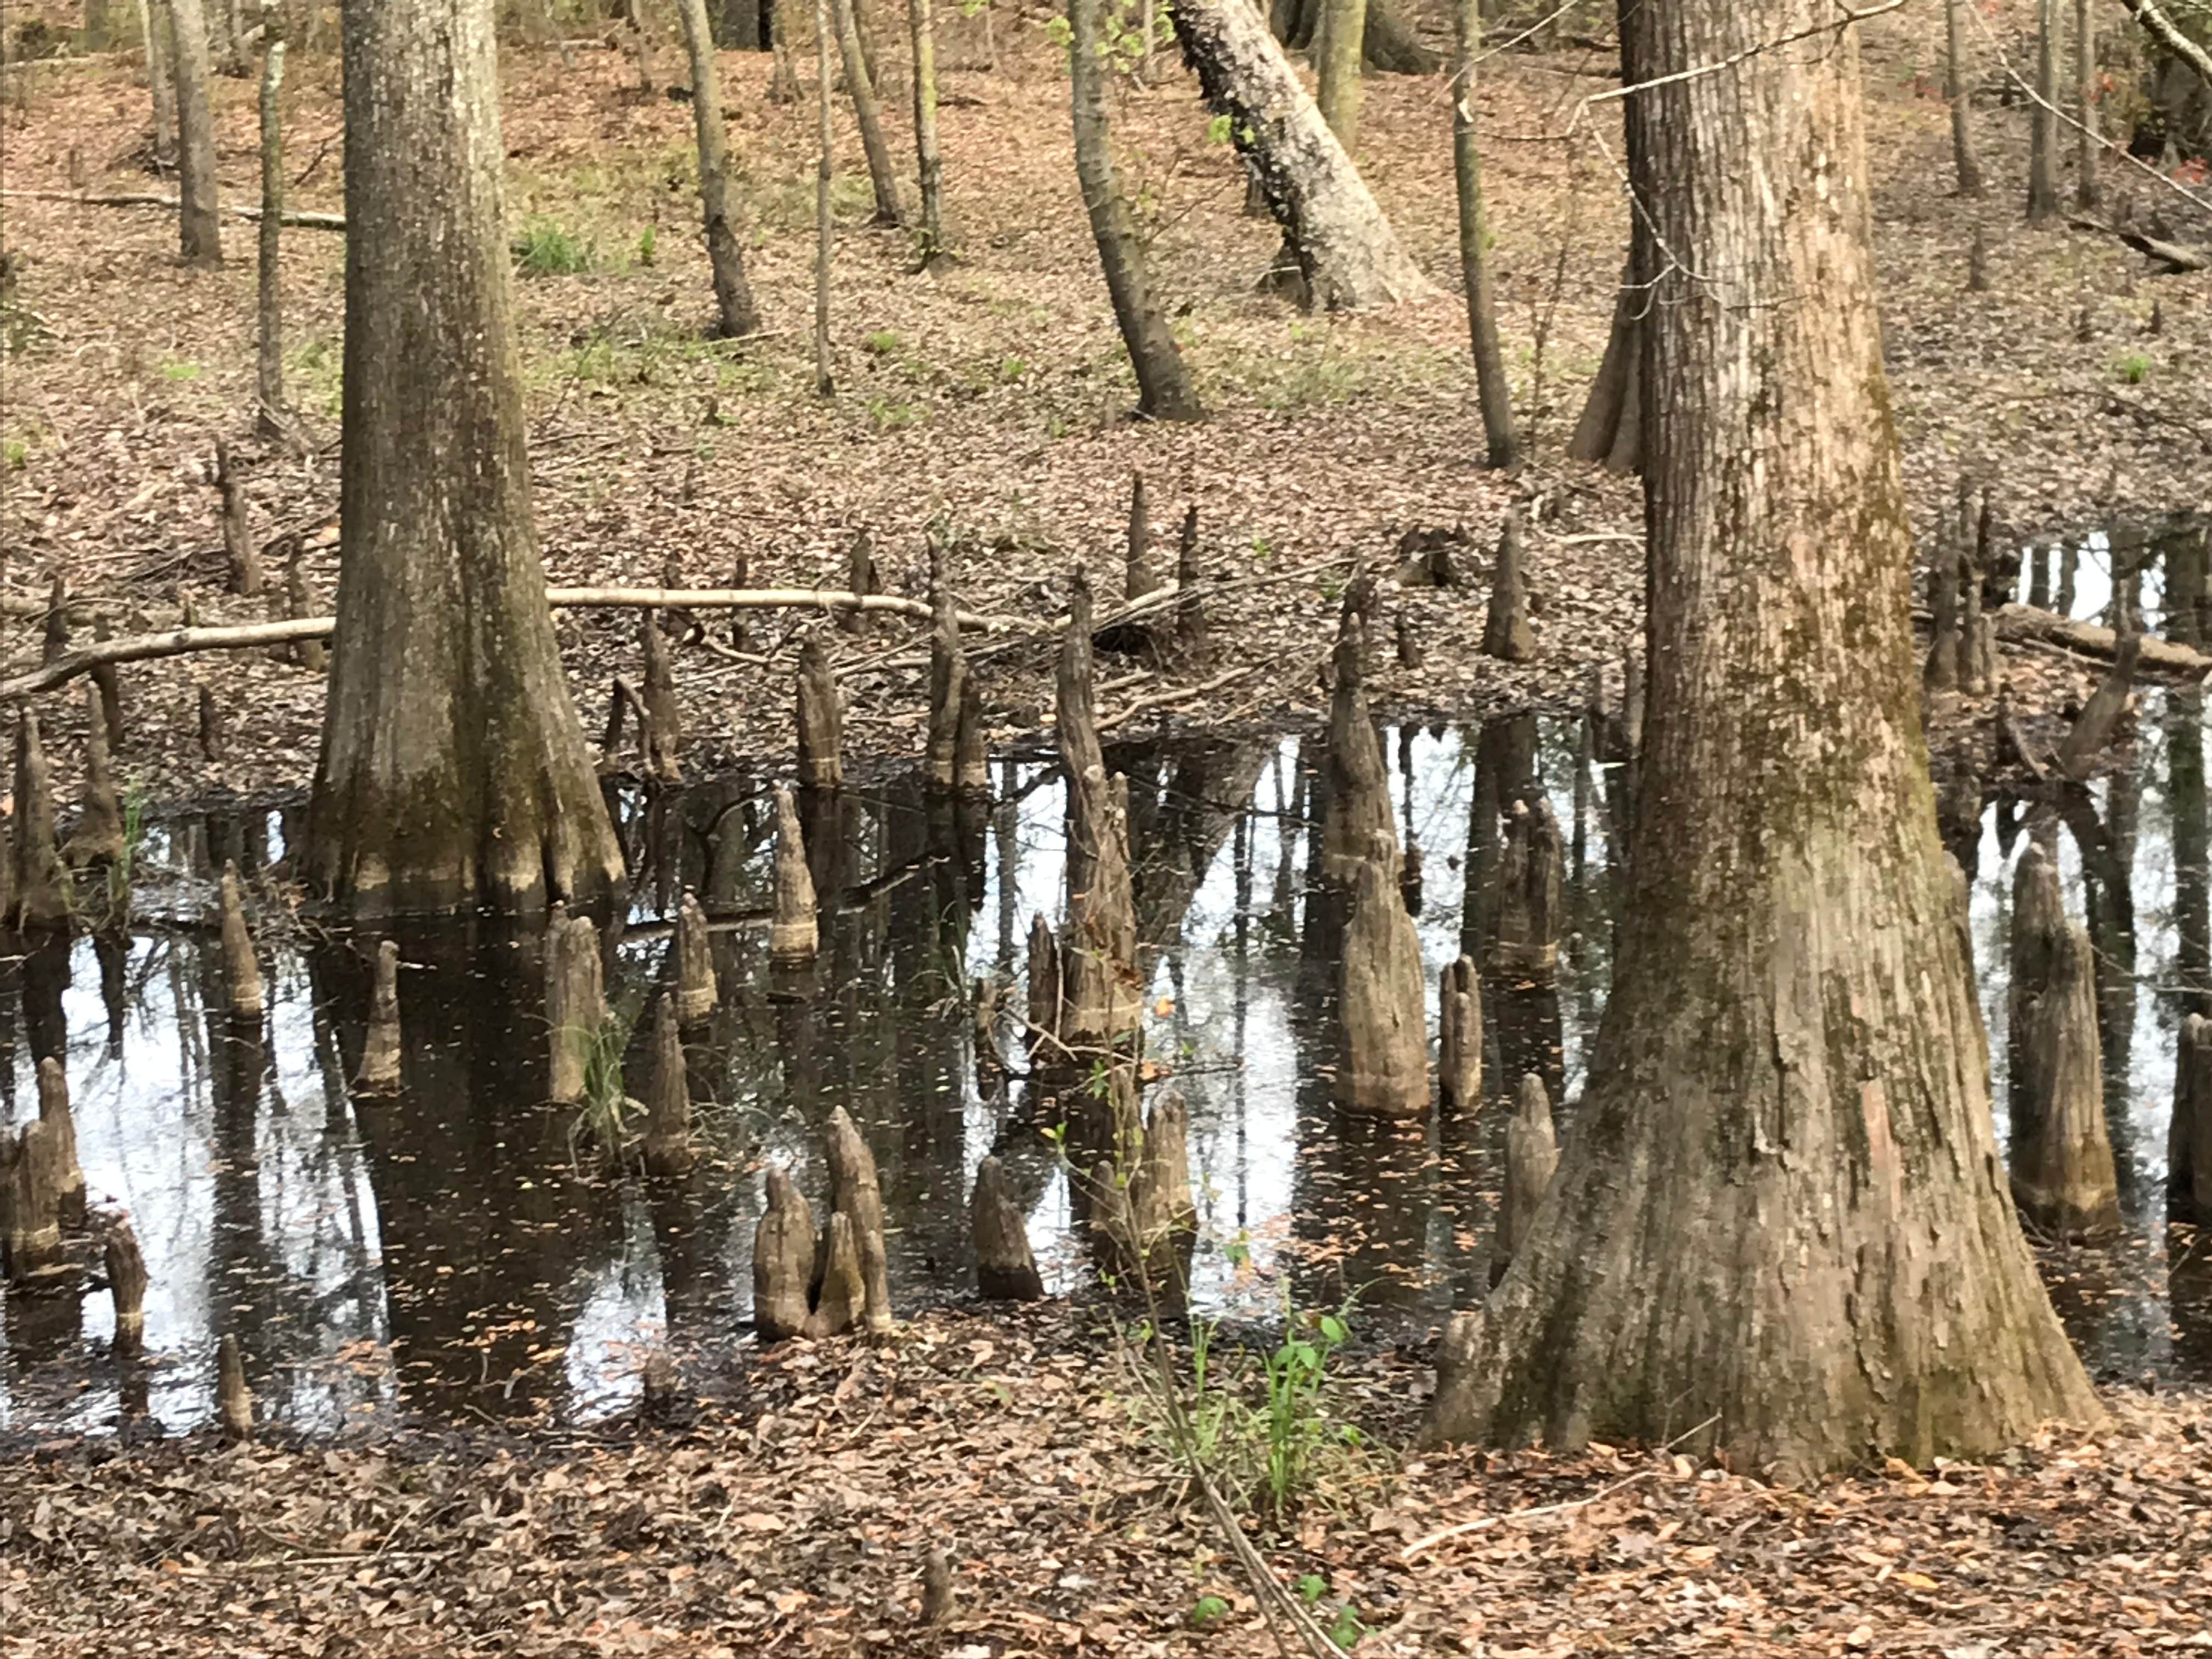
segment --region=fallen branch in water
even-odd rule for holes
[[[2118,653],[2118,640],[2112,629],[2091,623],[2072,621],[2031,606],[2008,603],[1993,612],[1992,622],[1999,639],[2038,640],[2063,646],[2106,662],[2112,661]],[[2139,670],[2199,678],[2212,672],[2212,656],[2165,639],[2142,635]]]
[[[334,629],[334,618],[325,617],[251,624],[185,628],[97,641],[68,653],[33,671],[0,683],[0,701],[16,701],[59,686],[97,666],[199,653],[250,649],[329,637]],[[603,587],[549,589],[550,607],[721,610],[812,608],[828,611],[856,608],[928,618],[931,611],[926,603],[898,597],[806,589],[687,589]],[[960,612],[962,626],[984,630],[1006,625],[974,613]]]
[[[94,194],[76,191],[39,190],[10,190],[0,192],[0,200],[44,200],[103,207],[154,207],[174,211],[180,210],[179,198],[155,192],[127,192]],[[279,223],[292,227],[339,231],[346,229],[345,217],[340,214],[301,210],[285,210],[279,215]],[[245,220],[258,221],[263,216],[259,206],[225,204],[222,210]]]

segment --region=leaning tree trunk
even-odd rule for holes
[[[761,324],[744,268],[742,249],[731,216],[728,147],[721,106],[719,74],[703,0],[676,0],[691,72],[692,102],[699,161],[700,192],[717,311],[715,333],[723,337],[738,337],[756,332]]]
[[[830,0],[848,89],[854,106],[875,200],[874,223],[892,226],[902,226],[905,222],[889,148],[882,129],[872,68],[854,16],[855,0]]]
[[[1379,307],[1430,297],[1435,290],[1400,244],[1337,137],[1332,132],[1250,0],[1185,0],[1176,15],[1176,32],[1211,110],[1230,118],[1231,134],[1297,258],[1309,305],[1333,310]]]
[[[1636,281],[1633,252],[1624,268],[1607,347],[1566,451],[1571,459],[1602,464],[1609,471],[1624,474],[1640,472],[1643,464],[1642,378],[1644,319],[1649,308],[1649,290]]]
[[[1662,285],[1646,323],[1646,386],[1668,388],[1647,436],[1648,649],[1638,836],[1611,994],[1555,1184],[1487,1309],[1454,1318],[1441,1358],[1431,1435],[1577,1448],[1594,1438],[1662,1443],[1693,1424],[1741,1470],[1809,1474],[1891,1453],[1923,1467],[1936,1454],[1980,1457],[2056,1418],[2095,1419],[2099,1407],[2045,1296],[2010,1203],[1991,1126],[1985,1042],[1967,957],[1964,891],[1939,842],[1918,708],[1909,603],[1910,538],[1873,302],[1868,193],[1855,44],[1813,0],[1648,0],[1632,15],[1647,83],[1631,177],[1642,208],[1638,231],[1692,270]]]
[[[2057,175],[2055,102],[2057,95],[2057,0],[2037,0],[2038,31],[2035,97],[2030,117],[2029,185],[2027,216],[2030,224],[2044,224],[2057,216],[2059,209]]]
[[[1127,204],[1119,193],[1110,153],[1103,72],[1099,56],[1099,0],[1067,0],[1073,137],[1078,174],[1113,307],[1138,382],[1139,410],[1161,420],[1201,420],[1205,414],[1170,330],[1152,292],[1142,250]]]
[[[1963,10],[1967,0],[1945,0],[1947,59],[1946,95],[1950,106],[1954,158],[1960,196],[1978,198],[1984,191],[1983,176],[1971,123],[1971,98],[1966,64]]]
[[[181,258],[190,265],[215,265],[222,264],[216,153],[210,87],[211,73],[209,40],[201,0],[168,0],[171,34],[169,56],[175,78],[180,210],[179,242]]]
[[[532,511],[501,184],[502,157],[491,0],[348,0],[343,21],[348,223],[341,523],[343,548],[324,734],[312,805],[308,875],[322,893],[356,912],[446,910],[477,903],[514,908],[602,896],[621,873],[622,860],[558,658]]]
[[[1480,40],[1480,0],[1455,0],[1455,39],[1453,100],[1453,137],[1460,249],[1470,335],[1489,465],[1498,468],[1511,467],[1518,459],[1519,443],[1499,342],[1474,94]]]

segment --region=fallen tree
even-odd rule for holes
[[[1990,615],[1999,639],[2039,641],[2058,646],[2106,662],[2116,659],[2120,640],[2112,629],[2069,619],[2029,606],[2008,603]],[[2138,672],[2163,673],[2201,679],[2212,672],[2212,656],[2170,641],[2142,635]]]
[[[0,200],[45,200],[104,207],[149,207],[179,211],[179,198],[155,192],[92,193],[75,191],[37,190],[10,190],[0,193]],[[344,231],[347,221],[342,214],[288,210],[279,215],[279,222],[290,227]],[[234,216],[257,222],[263,216],[259,206],[225,204],[222,210]]]

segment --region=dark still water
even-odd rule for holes
[[[898,781],[807,805],[811,861],[823,907],[822,955],[809,973],[770,969],[766,919],[773,816],[762,778],[734,777],[622,808],[633,867],[648,872],[610,959],[610,1000],[635,1016],[673,974],[665,917],[687,884],[713,913],[720,1006],[686,1043],[701,1160],[682,1180],[650,1181],[598,1158],[572,1114],[549,1107],[542,970],[535,941],[455,929],[400,935],[406,1088],[393,1096],[354,1097],[375,939],[321,934],[283,915],[284,812],[166,818],[149,835],[131,935],[62,944],[0,966],[0,1124],[36,1113],[36,1060],[64,1055],[92,1204],[129,1212],[151,1273],[143,1370],[115,1364],[106,1295],[0,1300],[0,1425],[21,1435],[111,1429],[129,1406],[179,1431],[210,1420],[216,1341],[238,1335],[264,1419],[306,1433],[412,1421],[590,1421],[631,1405],[643,1355],[665,1346],[703,1394],[741,1394],[750,1332],[750,1249],[766,1163],[788,1164],[820,1213],[823,1124],[842,1104],[872,1142],[890,1216],[893,1290],[905,1308],[968,1293],[967,1191],[979,1160],[995,1152],[1012,1173],[1048,1285],[1071,1289],[1088,1271],[1067,1189],[1043,1134],[1059,1109],[1030,1082],[1012,1013],[994,1031],[1012,1078],[982,1057],[969,1008],[976,981],[1019,984],[1031,915],[1062,908],[1062,793],[1051,764],[1011,759],[996,767],[997,803],[954,809]],[[1149,1052],[1188,1099],[1201,1232],[1193,1291],[1205,1306],[1245,1317],[1358,1296],[1364,1323],[1418,1329],[1486,1284],[1503,1110],[1402,1133],[1340,1119],[1329,1103],[1334,963],[1306,925],[1317,742],[1271,739],[1109,749],[1130,779]],[[2047,1250],[2046,1270],[2076,1338],[2102,1376],[2212,1376],[2204,1244],[2169,1274],[2162,1170],[2178,1011],[2206,972],[2203,745],[2197,712],[2178,696],[2145,709],[2137,771],[2066,799],[2060,843],[2069,908],[2087,915],[2100,954],[2109,1098],[2129,1234],[2109,1246]],[[1488,1088],[1536,1069],[1571,1103],[1608,979],[1612,773],[1577,786],[1573,727],[1523,716],[1467,730],[1404,727],[1386,733],[1401,830],[1425,854],[1419,922],[1430,981],[1482,928],[1480,872],[1495,862],[1500,806],[1540,787],[1568,833],[1567,925],[1556,984],[1486,986]],[[258,1027],[238,1028],[225,1012],[210,875],[231,857],[250,872],[270,1010]],[[1991,805],[1974,863],[1973,928],[1994,1044],[2002,1054],[2006,914],[2023,804]],[[634,1094],[645,1070],[641,1024],[626,1067]]]

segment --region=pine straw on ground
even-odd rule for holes
[[[1384,557],[1407,527],[1465,524],[1479,550],[1474,591],[1399,598],[1426,657],[1419,670],[1383,669],[1379,702],[1461,715],[1579,701],[1594,665],[1617,660],[1639,626],[1641,515],[1635,484],[1558,459],[1604,341],[1626,222],[1615,173],[1586,133],[1565,138],[1580,100],[1608,84],[1609,52],[1592,46],[1491,59],[1480,88],[1508,355],[1537,458],[1515,478],[1484,471],[1457,296],[1370,317],[1303,318],[1250,289],[1275,250],[1273,228],[1242,215],[1242,175],[1178,70],[1116,103],[1124,185],[1145,202],[1157,274],[1214,418],[1198,428],[1139,426],[1073,179],[1058,55],[1032,11],[998,21],[999,64],[985,70],[977,20],[945,20],[947,203],[964,258],[941,275],[917,275],[906,237],[865,230],[866,179],[840,173],[834,402],[811,392],[811,108],[769,103],[764,54],[722,58],[768,334],[747,343],[703,340],[710,300],[692,205],[688,106],[636,98],[629,63],[614,52],[513,48],[504,54],[509,188],[515,228],[555,226],[592,252],[591,270],[518,283],[538,520],[553,582],[726,584],[741,550],[757,584],[842,584],[852,536],[869,530],[896,592],[919,593],[927,525],[963,536],[954,580],[974,610],[1048,617],[1068,567],[1086,560],[1114,598],[1129,474],[1146,473],[1164,542],[1187,501],[1200,505],[1206,569],[1223,580],[1307,571],[1217,602],[1214,670],[1133,690],[1170,690],[1233,667],[1240,677],[1164,717],[1213,726],[1309,718],[1340,574],[1328,561]],[[1865,56],[1882,295],[1907,478],[1923,538],[1963,468],[1995,479],[2006,533],[2020,538],[2205,505],[2212,379],[2204,277],[2158,278],[2110,238],[2019,223],[2025,114],[1985,104],[1979,118],[1995,197],[1975,205],[1950,196],[1945,108],[1931,94],[1942,20],[1908,10],[1870,26]],[[5,434],[21,461],[0,473],[13,591],[40,595],[51,571],[122,606],[121,626],[172,622],[183,590],[206,619],[258,620],[260,605],[225,598],[209,465],[217,434],[240,447],[258,534],[302,532],[318,604],[334,591],[335,449],[292,459],[251,441],[252,277],[248,226],[226,226],[233,264],[213,275],[179,270],[167,216],[18,200],[7,211],[21,264]],[[232,655],[146,665],[126,674],[137,735],[121,768],[155,796],[300,784],[313,769],[321,685],[298,667]],[[28,109],[10,115],[9,186],[62,188],[74,149],[101,188],[141,188],[145,114],[127,59],[24,70]],[[1441,279],[1457,269],[1442,81],[1380,76],[1368,88],[1362,168],[1418,258]],[[695,764],[787,754],[792,617],[755,618],[748,665],[697,645],[678,654]],[[291,394],[318,434],[336,438],[343,239],[303,229],[285,236]],[[1476,653],[1491,547],[1509,503],[1543,501],[1532,544],[1540,658],[1510,667]],[[296,205],[339,206],[337,64],[328,52],[295,54],[287,94]],[[923,672],[904,665],[848,677],[856,752],[911,756],[921,742]],[[637,667],[635,617],[598,611],[567,618],[562,644],[586,724],[596,730],[614,672]],[[1003,739],[1050,707],[1048,648],[998,658],[984,674],[989,718]],[[234,199],[254,188],[253,88],[218,81],[221,165]],[[2081,696],[2094,670],[2011,657],[2023,703],[2054,708]],[[199,684],[215,686],[236,730],[230,758],[210,766],[191,744]],[[1988,230],[1994,291],[1963,292],[1975,218]],[[2190,210],[2113,161],[2106,185],[2185,217]],[[62,775],[74,768],[78,705],[52,699]],[[916,636],[904,627],[839,647],[847,667]],[[896,82],[884,99],[895,138],[905,109]]]
[[[22,1659],[76,1655],[861,1654],[1008,1659],[1024,1655],[1258,1655],[1273,1651],[1254,1601],[1196,1504],[1131,1413],[1132,1388],[1093,1310],[1058,1304],[1020,1311],[935,1310],[902,1328],[892,1346],[791,1343],[758,1358],[744,1404],[714,1407],[687,1426],[531,1438],[400,1437],[376,1444],[222,1447],[208,1437],[124,1449],[112,1441],[53,1441],[14,1458],[0,1484],[0,1655]],[[1367,1630],[1360,1654],[1835,1653],[2024,1656],[2201,1650],[2212,1644],[2212,1398],[2110,1394],[2111,1422],[2092,1432],[2055,1431],[1993,1464],[1887,1468],[1794,1491],[1662,1452],[1411,1454],[1261,1540],[1286,1583],[1314,1577],[1324,1625],[1347,1608]],[[1352,1361],[1339,1404],[1392,1444],[1407,1441],[1429,1377],[1425,1358],[1385,1350]],[[933,1550],[951,1556],[956,1604],[941,1626],[919,1624],[920,1572]],[[1205,1596],[1224,1604],[1200,1631],[1191,1617]]]

